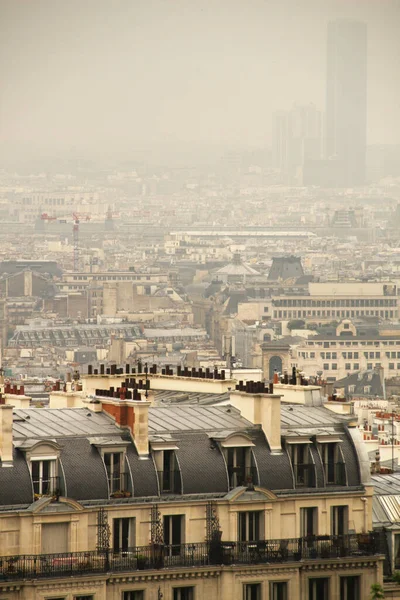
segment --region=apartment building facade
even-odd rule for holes
[[[393,334],[389,335],[380,334],[375,331],[360,330],[348,319],[344,319],[338,326],[334,334],[321,334],[305,340],[291,350],[291,363],[309,375],[315,375],[320,371],[325,379],[332,381],[344,378],[350,373],[382,368],[385,376],[391,377],[400,375],[400,340],[398,336]]]
[[[348,318],[378,317],[382,319],[397,319],[399,315],[399,298],[397,292],[397,287],[396,283],[354,282],[341,283],[339,282],[319,283],[311,282],[309,286],[309,295],[292,295],[272,297],[272,318],[284,320],[297,319],[304,319],[321,323]]]
[[[383,562],[379,537],[372,532],[372,489],[357,425],[319,405],[310,413],[307,406],[282,405],[280,395],[270,393],[259,381],[255,389],[231,391],[228,406],[153,406],[151,389],[145,398],[139,391],[147,374],[119,370],[111,375],[94,374],[83,377],[76,391],[52,392],[49,409],[12,408],[13,396],[7,393],[0,405],[1,446],[0,479],[0,594],[6,593],[7,599],[78,600],[200,600],[208,596],[225,600],[314,600],[328,598],[364,600],[374,582],[382,582]],[[158,378],[158,386],[185,387],[229,389],[236,382],[171,375]]]

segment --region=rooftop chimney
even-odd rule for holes
[[[230,400],[231,404],[240,410],[243,417],[255,424],[261,425],[263,431],[266,437],[272,453],[281,453],[281,395],[262,393],[257,393],[242,391],[235,391],[230,393]]]
[[[112,416],[118,426],[122,428],[126,428],[130,431],[138,453],[140,457],[148,457],[149,453],[148,420],[148,409],[151,403],[143,400],[122,400],[119,398],[103,398],[102,396],[101,401],[103,410]]]
[[[13,463],[13,439],[12,435],[13,419],[13,406],[6,404],[2,404],[0,407],[0,458],[2,463],[2,467],[11,467]]]

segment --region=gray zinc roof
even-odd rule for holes
[[[374,495],[400,495],[400,472],[396,472],[391,474],[374,474],[371,476],[374,487]]]
[[[281,404],[281,423],[283,429],[304,427],[327,426],[332,426],[347,422],[349,420],[323,407],[313,407],[298,405],[293,405]]]
[[[20,440],[25,438],[46,439],[58,437],[120,435],[120,429],[114,425],[110,418],[106,415],[101,413],[94,413],[85,408],[77,409],[42,409],[32,408],[24,410],[20,409],[14,410],[13,433],[15,440]]]
[[[180,406],[157,407],[149,407],[149,433],[155,434],[159,433],[168,432],[209,431],[226,430],[241,430],[251,428],[255,428],[253,424],[241,416],[239,411],[230,405],[224,406],[207,406],[207,407],[188,405],[178,405]]]

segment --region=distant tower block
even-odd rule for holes
[[[268,275],[268,281],[279,281],[296,280],[304,275],[304,273],[300,257],[292,256],[288,256],[284,257],[274,257],[271,268]]]

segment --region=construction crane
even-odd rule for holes
[[[91,217],[88,213],[79,213],[75,212],[72,214],[73,220],[73,266],[74,272],[79,271],[80,255],[79,238],[79,225],[81,220],[89,221]]]
[[[75,272],[79,271],[80,256],[79,237],[79,225],[81,221],[88,221],[91,219],[91,215],[88,213],[81,213],[76,212],[72,213],[73,227],[73,268]],[[58,219],[58,217],[45,213],[41,213],[41,219],[48,221],[53,221]],[[59,219],[60,222],[65,220],[63,219]]]

